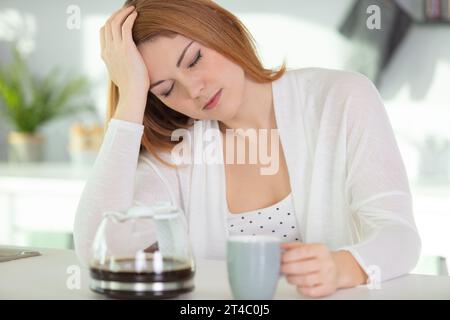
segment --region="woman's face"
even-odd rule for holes
[[[210,119],[225,121],[233,118],[242,102],[245,88],[245,75],[242,68],[215,51],[204,46],[199,43],[178,34],[175,38],[159,37],[150,42],[145,42],[139,45],[138,49],[144,59],[150,78],[150,91],[169,107],[194,119]],[[205,104],[222,88],[220,102],[212,109],[204,109]]]

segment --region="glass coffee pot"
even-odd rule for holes
[[[175,297],[193,290],[194,286],[195,265],[189,242],[187,231],[187,223],[183,211],[167,202],[159,202],[151,206],[135,206],[124,212],[105,212],[96,234],[93,245],[92,258],[90,265],[91,290],[115,298],[142,298],[151,299]]]

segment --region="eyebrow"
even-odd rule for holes
[[[191,41],[184,49],[181,54],[176,64],[177,68],[179,68],[189,47],[193,44],[194,41]],[[155,87],[167,80],[161,80],[151,85],[149,90],[150,90]]]

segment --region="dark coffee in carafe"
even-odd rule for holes
[[[172,258],[163,258],[159,261],[151,257],[145,259],[144,263],[139,262],[141,268],[136,268],[137,263],[135,259],[131,258],[127,258],[115,259],[113,263],[105,263],[101,265],[92,265],[90,269],[91,281],[91,289],[96,292],[101,293],[113,298],[126,299],[153,299],[172,298],[184,293],[191,292],[194,288],[194,268],[184,261]]]

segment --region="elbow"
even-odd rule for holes
[[[90,263],[90,250],[88,250],[89,246],[88,244],[84,243],[83,239],[79,237],[79,233],[75,230],[74,231],[74,237],[73,235],[74,241],[74,250],[77,258],[80,264],[84,267],[88,267]]]
[[[422,243],[420,236],[417,230],[409,227],[401,226],[401,241],[397,241],[395,245],[392,245],[391,250],[385,251],[385,255],[382,260],[382,264],[385,268],[381,274],[381,280],[382,282],[406,275],[414,270],[420,258],[421,253]]]
[[[402,225],[399,225],[384,229],[385,235],[388,236],[389,242],[382,241],[382,251],[377,240],[374,242],[370,241],[356,246],[353,251],[355,257],[363,268],[367,275],[371,277],[376,277],[375,281],[384,282],[410,273],[416,266],[421,255],[422,243],[420,236],[417,230],[408,226]]]
[[[419,260],[421,255],[422,243],[420,236],[417,230],[408,227],[408,232],[403,233],[402,238],[401,245],[397,247],[396,253],[397,257],[396,256],[397,265],[393,269],[393,274],[386,279],[386,280],[400,276],[406,275],[415,269]]]
[[[422,245],[422,241],[420,236],[417,230],[412,230],[411,235],[407,242],[408,250],[404,250],[409,253],[408,254],[405,258],[405,273],[410,273],[416,267],[421,255]]]
[[[85,267],[89,266],[91,257],[91,244],[88,237],[88,233],[86,229],[86,222],[82,219],[79,210],[76,215],[75,221],[73,227],[73,242],[75,254],[80,264]]]

